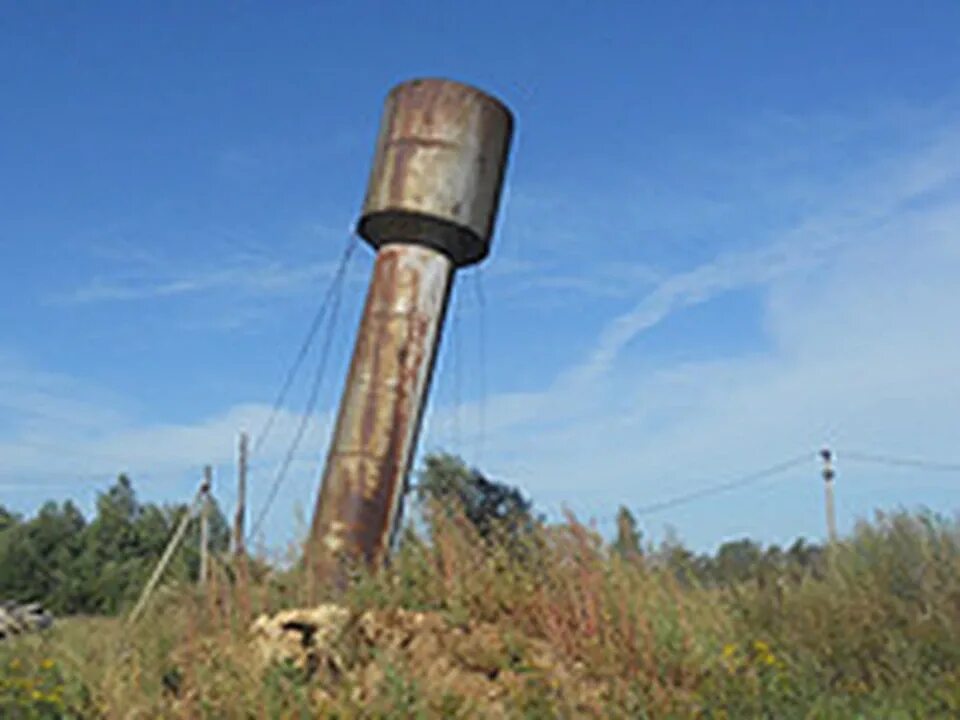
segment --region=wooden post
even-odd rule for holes
[[[248,437],[246,433],[241,432],[239,442],[237,504],[233,532],[233,553],[237,556],[243,555],[245,551],[244,544],[244,532],[245,506],[248,459]]]
[[[201,486],[191,505],[188,507],[167,546],[153,573],[145,586],[137,603],[128,617],[127,623],[132,624],[138,619],[173,555],[183,538],[192,517],[203,497],[203,486]]]
[[[209,522],[210,496],[212,484],[212,467],[208,465],[204,467],[204,481],[201,489],[202,493],[200,515],[200,565],[198,582],[201,589],[206,586],[209,570]]]
[[[835,511],[834,485],[835,471],[832,464],[832,453],[829,449],[825,448],[821,451],[821,457],[823,461],[822,477],[824,481],[825,497],[825,510],[829,543],[835,543],[837,539],[837,531]]]

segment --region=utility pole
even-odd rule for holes
[[[831,450],[827,448],[823,448],[820,453],[823,462],[822,475],[824,481],[826,521],[827,525],[828,539],[831,544],[836,542],[837,538],[837,531],[835,511],[834,482],[836,473],[832,463],[833,457]]]
[[[244,528],[248,456],[248,435],[242,431],[239,438],[238,463],[238,479],[237,502],[233,531],[233,552],[236,557],[244,554]]]
[[[166,568],[183,538],[186,531],[199,503],[203,502],[206,480],[198,490],[194,499],[182,517],[173,535],[167,545],[150,578],[142,591],[137,603],[128,617],[127,623],[132,624],[139,618]]]
[[[352,564],[359,562],[373,568],[383,561],[392,544],[432,374],[455,269],[481,261],[488,255],[512,133],[513,119],[509,110],[498,100],[470,86],[446,80],[428,79],[400,83],[387,98],[358,232],[378,253],[315,509],[307,552],[314,579],[322,586],[344,588]]]
[[[200,565],[198,582],[201,589],[206,587],[208,577],[209,561],[209,523],[210,497],[212,485],[212,467],[208,464],[204,469],[204,481],[201,487],[200,532]]]

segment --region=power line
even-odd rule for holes
[[[312,345],[317,333],[322,325],[335,293],[341,285],[348,264],[357,246],[356,236],[351,234],[340,260],[337,270],[325,295],[312,320],[305,337],[287,373],[274,402],[270,413],[254,442],[251,455],[257,454],[273,426],[296,376]]]
[[[904,467],[928,470],[938,472],[960,472],[960,463],[943,462],[912,458],[903,458],[885,455],[855,452],[848,452],[837,455],[843,460],[849,460],[883,465],[891,467]]]
[[[639,516],[651,514],[667,509],[678,507],[700,499],[742,487],[779,474],[810,461],[811,457],[810,453],[803,454],[776,464],[759,471],[745,475],[733,480],[710,486],[662,501],[642,506],[634,511],[634,516]]]
[[[736,489],[780,474],[810,461],[813,453],[807,452],[776,464],[729,481],[713,485],[665,500],[649,504],[632,511],[635,516],[641,516],[680,506],[709,496]],[[511,478],[483,476],[492,482],[509,483],[519,487],[520,483]],[[409,491],[414,493],[421,489],[419,484],[410,486]],[[611,518],[597,520],[601,523],[614,522]],[[535,509],[538,504],[534,502]]]
[[[297,450],[316,407],[330,352],[342,295],[343,280],[346,263],[343,262],[331,290],[333,300],[330,325],[321,351],[321,355],[304,412],[292,442],[277,472],[263,507],[252,527],[247,539],[248,546],[260,529],[295,457]]]

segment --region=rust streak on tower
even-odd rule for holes
[[[501,102],[474,88],[448,80],[424,79],[399,84],[388,94],[358,233],[377,251],[375,265],[318,497],[307,551],[316,581],[325,586],[344,587],[349,565],[359,562],[376,567],[388,552],[415,448],[455,270],[480,261],[488,254],[513,128],[512,114]]]

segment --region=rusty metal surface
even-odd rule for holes
[[[498,208],[502,182],[514,124],[510,111],[498,100],[474,88],[448,80],[426,79],[403,83],[392,90],[387,99],[361,219],[357,230],[376,247],[392,241],[421,242],[447,253],[457,266],[476,262],[486,256]]]
[[[390,244],[378,253],[317,503],[308,551],[317,581],[342,586],[345,581],[341,559],[360,560],[372,566],[382,560],[388,550],[419,429],[452,280],[453,265],[447,256],[420,245]]]

